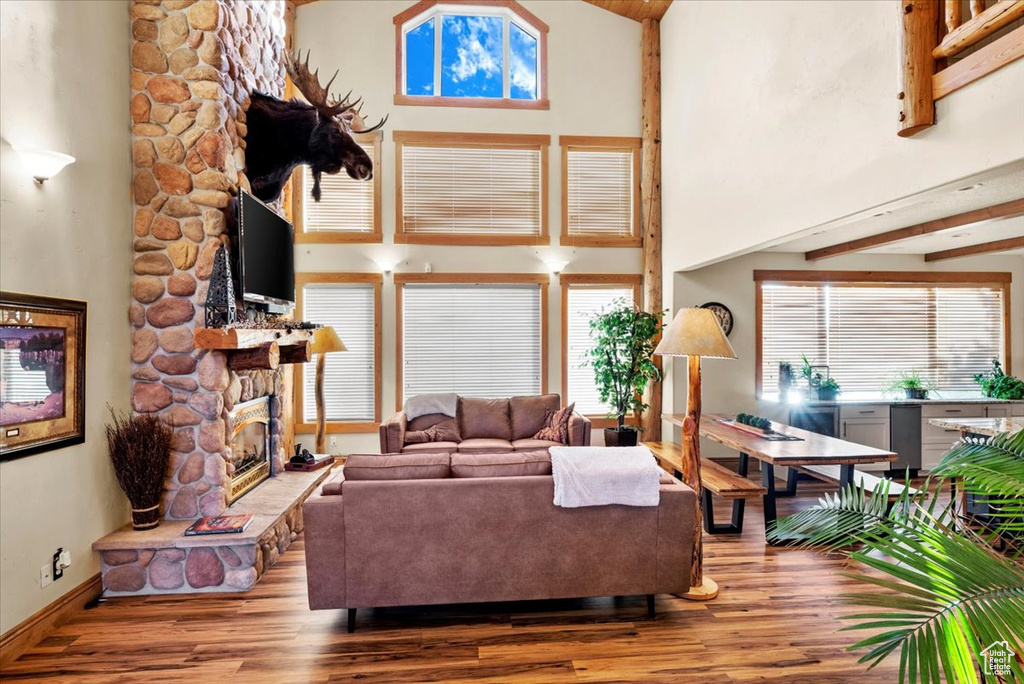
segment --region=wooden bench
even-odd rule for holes
[[[705,530],[710,534],[736,534],[741,533],[746,499],[764,496],[767,488],[746,478],[747,463],[745,458],[741,458],[739,472],[735,472],[709,459],[701,457],[701,482],[703,490],[701,503]],[[643,445],[650,449],[662,467],[682,478],[682,445],[669,442],[644,442]],[[712,493],[733,502],[731,524],[715,524],[712,501]]]
[[[854,484],[864,489],[869,495],[884,479],[889,480],[888,499],[891,504],[908,490],[911,495],[916,495],[920,491],[912,487],[887,478],[881,478],[872,474],[855,470],[853,476]],[[840,465],[822,465],[818,466],[800,465],[793,468],[825,482],[832,484],[840,484],[841,480]]]

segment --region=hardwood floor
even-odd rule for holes
[[[4,682],[41,681],[89,683],[128,682],[441,682],[778,682],[826,684],[832,682],[895,682],[898,659],[867,672],[845,648],[857,637],[841,632],[838,616],[852,612],[836,596],[856,584],[839,576],[844,560],[812,552],[766,547],[760,501],[751,501],[742,536],[705,536],[706,573],[718,582],[722,594],[713,602],[695,603],[665,595],[657,597],[657,619],[647,621],[644,597],[635,597],[359,611],[356,633],[346,634],[344,611],[309,612],[306,601],[302,541],[297,542],[251,592],[242,595],[118,598],[81,613],[0,673]],[[780,516],[812,503],[828,486],[801,482],[801,497],[779,500]]]

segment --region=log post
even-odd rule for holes
[[[641,185],[644,309],[655,314],[662,310],[662,278],[661,193],[661,79],[660,56],[660,21],[649,18],[642,21],[642,156]],[[646,440],[660,441],[662,432],[662,382],[649,382],[644,394],[644,401],[649,407],[641,417]],[[663,367],[661,357],[653,357],[660,371]]]
[[[249,349],[241,349],[229,353],[228,364],[232,370],[237,371],[263,369],[273,370],[279,367],[280,359],[280,349],[277,342],[270,342],[260,346]]]
[[[972,18],[976,17],[986,10],[986,0],[971,0],[971,10]],[[948,0],[951,2],[954,0]]]
[[[280,364],[299,364],[309,362],[312,358],[312,346],[310,341],[305,341],[298,344],[281,346],[280,349]]]
[[[688,380],[687,413],[683,428],[682,453],[683,477],[685,482],[696,494],[696,511],[693,523],[693,540],[694,544],[690,572],[690,590],[681,597],[693,600],[711,600],[719,594],[717,583],[703,575],[703,552],[702,548],[703,524],[701,507],[700,503],[702,498],[700,440],[699,427],[701,412],[701,358],[697,356],[688,356]]]
[[[326,428],[324,394],[325,354],[321,353],[317,355],[315,375],[315,384],[314,388],[316,417],[315,448],[317,454],[326,454]]]
[[[901,71],[901,90],[898,96],[901,102],[898,136],[909,137],[935,124],[935,112],[932,82],[935,62],[932,53],[937,44],[938,24],[938,0],[901,0],[900,8],[901,16],[900,47]]]
[[[945,12],[945,21],[947,33],[951,32],[961,25],[962,21],[962,12],[960,0],[945,0],[944,4]]]

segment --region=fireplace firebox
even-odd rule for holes
[[[270,397],[263,397],[236,405],[230,416],[232,434],[228,458],[230,482],[228,496],[230,504],[271,476],[270,448],[271,444],[271,420]]]

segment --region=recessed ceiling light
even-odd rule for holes
[[[890,210],[886,210],[875,214],[874,213],[872,217],[880,217],[888,215],[892,213]]]
[[[957,192],[961,192],[970,191],[982,187],[984,183],[977,183],[975,184],[958,189]]]

